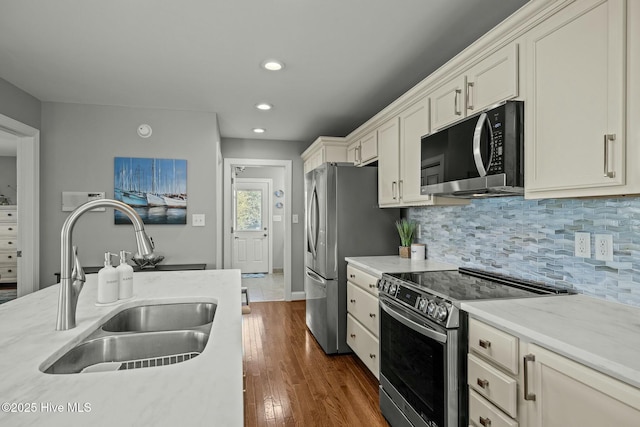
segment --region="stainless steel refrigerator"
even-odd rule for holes
[[[356,167],[350,164],[326,163],[305,174],[305,189],[306,209],[305,224],[306,230],[305,279],[306,305],[306,324],[326,354],[351,352],[346,342],[347,303],[346,298],[346,257],[385,255],[397,254],[400,242],[394,223],[400,216],[399,209],[378,208],[377,167]]]

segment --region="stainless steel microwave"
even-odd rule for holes
[[[524,194],[524,103],[520,101],[507,101],[436,132],[421,137],[421,194],[441,195],[466,198],[517,195]]]

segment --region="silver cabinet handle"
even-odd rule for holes
[[[376,314],[375,313],[371,313],[368,315],[372,318],[375,318],[376,316]]]
[[[400,180],[399,183],[398,187],[399,189],[399,197],[402,198],[403,196],[403,180]]]
[[[356,336],[356,334],[352,334],[354,333],[350,334],[351,339],[352,338],[355,338]]]
[[[489,385],[489,381],[485,379],[482,379],[478,378],[477,381],[478,386],[479,386],[484,389]]]
[[[491,342],[487,340],[479,339],[479,346],[485,349],[487,349],[491,346]]]
[[[529,381],[528,362],[535,362],[535,355],[529,354],[524,356],[524,395],[524,400],[535,401],[536,399],[536,395],[529,392]]]
[[[461,89],[457,89],[455,90],[454,103],[454,111],[455,115],[462,115],[462,111],[459,108],[459,103],[458,99],[462,91]]]
[[[480,415],[479,420],[480,424],[485,427],[490,427],[491,425],[491,421],[489,418],[485,418],[481,416]]]
[[[377,285],[375,284],[370,284],[367,286],[372,289],[377,288]]]
[[[357,301],[354,299],[350,299],[351,304],[352,303],[355,303]]]
[[[615,134],[605,134],[604,137],[604,177],[611,178],[615,178],[615,171],[609,171],[608,165],[609,161],[608,150],[609,152],[609,141],[613,141],[617,138]]]
[[[376,355],[372,353],[371,352],[369,356],[371,359],[375,359],[376,357]]]
[[[467,109],[472,110],[474,109],[471,99],[472,99],[472,95],[474,84],[473,82],[468,82],[467,85],[466,91],[467,105]]]

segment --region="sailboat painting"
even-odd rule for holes
[[[178,159],[135,158],[129,157],[115,157],[114,162],[114,198],[131,206],[140,216],[145,224],[186,224],[187,192],[187,161]],[[115,224],[131,224],[131,220],[119,211],[115,209],[114,218]]]

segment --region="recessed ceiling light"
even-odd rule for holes
[[[280,61],[276,60],[265,60],[262,65],[266,70],[273,71],[278,71],[283,69],[284,68],[284,64]]]
[[[272,105],[267,103],[260,103],[255,106],[255,107],[260,110],[264,110],[264,111],[272,109]]]
[[[262,133],[266,132],[266,129],[262,128],[254,128],[253,131],[255,133]]]

